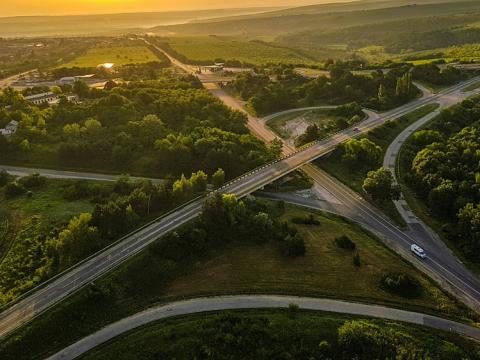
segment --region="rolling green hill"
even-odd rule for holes
[[[480,3],[476,1],[451,1],[453,2],[418,5],[408,5],[368,10],[343,11],[320,13],[313,12],[310,7],[294,9],[294,13],[284,12],[275,12],[258,16],[235,18],[226,20],[192,23],[168,26],[162,26],[151,29],[152,32],[189,35],[230,34],[238,34],[279,36],[277,35],[296,33],[302,31],[322,31],[369,24],[412,18],[416,18],[456,14],[465,12],[480,11]]]

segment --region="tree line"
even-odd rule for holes
[[[418,89],[413,85],[409,66],[392,69],[384,74],[381,70],[374,71],[371,76],[355,75],[351,70],[351,64],[338,61],[328,64],[329,76],[320,76],[314,79],[309,79],[300,75],[290,66],[283,65],[267,69],[256,69],[252,72],[247,72],[239,74],[236,79],[230,86],[236,92],[260,115],[271,113],[289,108],[327,104],[342,104],[356,102],[363,106],[380,110],[386,110],[400,105],[414,98],[418,93]]]
[[[479,125],[480,113],[479,96],[465,101],[458,105],[443,111],[428,127],[416,132],[406,146],[402,160],[401,166],[408,171],[403,171],[407,183],[424,202],[428,207],[431,214],[443,223],[443,231],[463,252],[468,257],[476,261],[480,261],[480,229],[477,225],[480,217],[480,197],[479,193],[480,175],[480,134]]]
[[[116,84],[112,82],[103,90],[91,89],[82,82],[76,82],[71,90],[82,99],[79,103],[69,102],[62,98],[56,107],[38,107],[24,101],[20,94],[8,88],[0,96],[0,104],[10,108],[0,110],[0,125],[13,120],[20,121],[19,131],[8,140],[0,135],[0,150],[7,161],[27,163],[38,162],[45,166],[57,166],[108,170],[126,173],[141,173],[156,177],[175,177],[201,170],[211,172],[223,167],[227,178],[232,178],[279,156],[278,146],[267,146],[248,133],[245,114],[231,110],[202,88],[196,77],[181,76],[166,72],[155,80],[134,81]]]

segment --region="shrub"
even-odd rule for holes
[[[356,249],[356,245],[348,236],[344,235],[336,238],[335,237],[335,242],[336,244],[339,248],[352,251]]]
[[[281,243],[280,247],[283,255],[291,258],[295,258],[304,255],[306,251],[305,243],[303,238],[297,233],[296,235],[287,235]]]
[[[387,291],[401,296],[411,298],[420,296],[421,290],[421,286],[417,280],[409,275],[404,273],[387,273],[382,276],[381,282],[381,287]]]
[[[22,186],[16,182],[14,182],[7,184],[5,187],[5,197],[7,198],[11,198],[19,196],[25,193],[26,191],[26,189]]]
[[[361,266],[361,262],[359,253],[357,252],[356,251],[353,257],[353,262],[356,267],[360,267]]]
[[[294,224],[311,225],[320,225],[320,221],[319,220],[315,218],[313,214],[310,214],[310,215],[303,217],[295,217],[291,220]]]
[[[5,170],[1,170],[3,171],[0,171],[0,187],[2,187],[6,185],[10,180],[10,176]]]
[[[44,185],[46,181],[45,177],[40,176],[40,174],[35,173],[22,178],[18,180],[19,184],[24,187],[29,189],[33,188],[37,188]]]

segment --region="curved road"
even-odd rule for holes
[[[62,179],[81,180],[96,181],[115,182],[123,175],[114,175],[94,173],[71,171],[57,170],[41,168],[31,168],[18,166],[4,165],[0,165],[0,171],[5,171],[12,175],[21,177],[33,174],[39,174],[45,177],[55,179]],[[129,177],[133,180],[150,180],[155,183],[161,183],[165,181],[161,179],[154,179],[150,178],[148,179],[140,177]]]
[[[195,299],[176,302],[152,308],[133,315],[111,324],[97,332],[80,340],[48,358],[47,360],[73,360],[98,346],[132,330],[150,323],[160,320],[177,316],[216,311],[245,309],[288,308],[290,304],[296,304],[302,309],[372,317],[404,322],[452,332],[480,341],[480,329],[460,323],[430,315],[381,306],[347,302],[329,299],[270,295],[247,295],[243,296],[227,296]]]

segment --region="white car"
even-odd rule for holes
[[[419,246],[415,244],[412,244],[411,246],[411,250],[414,254],[423,259],[425,259],[427,255],[426,254],[424,250]]]

